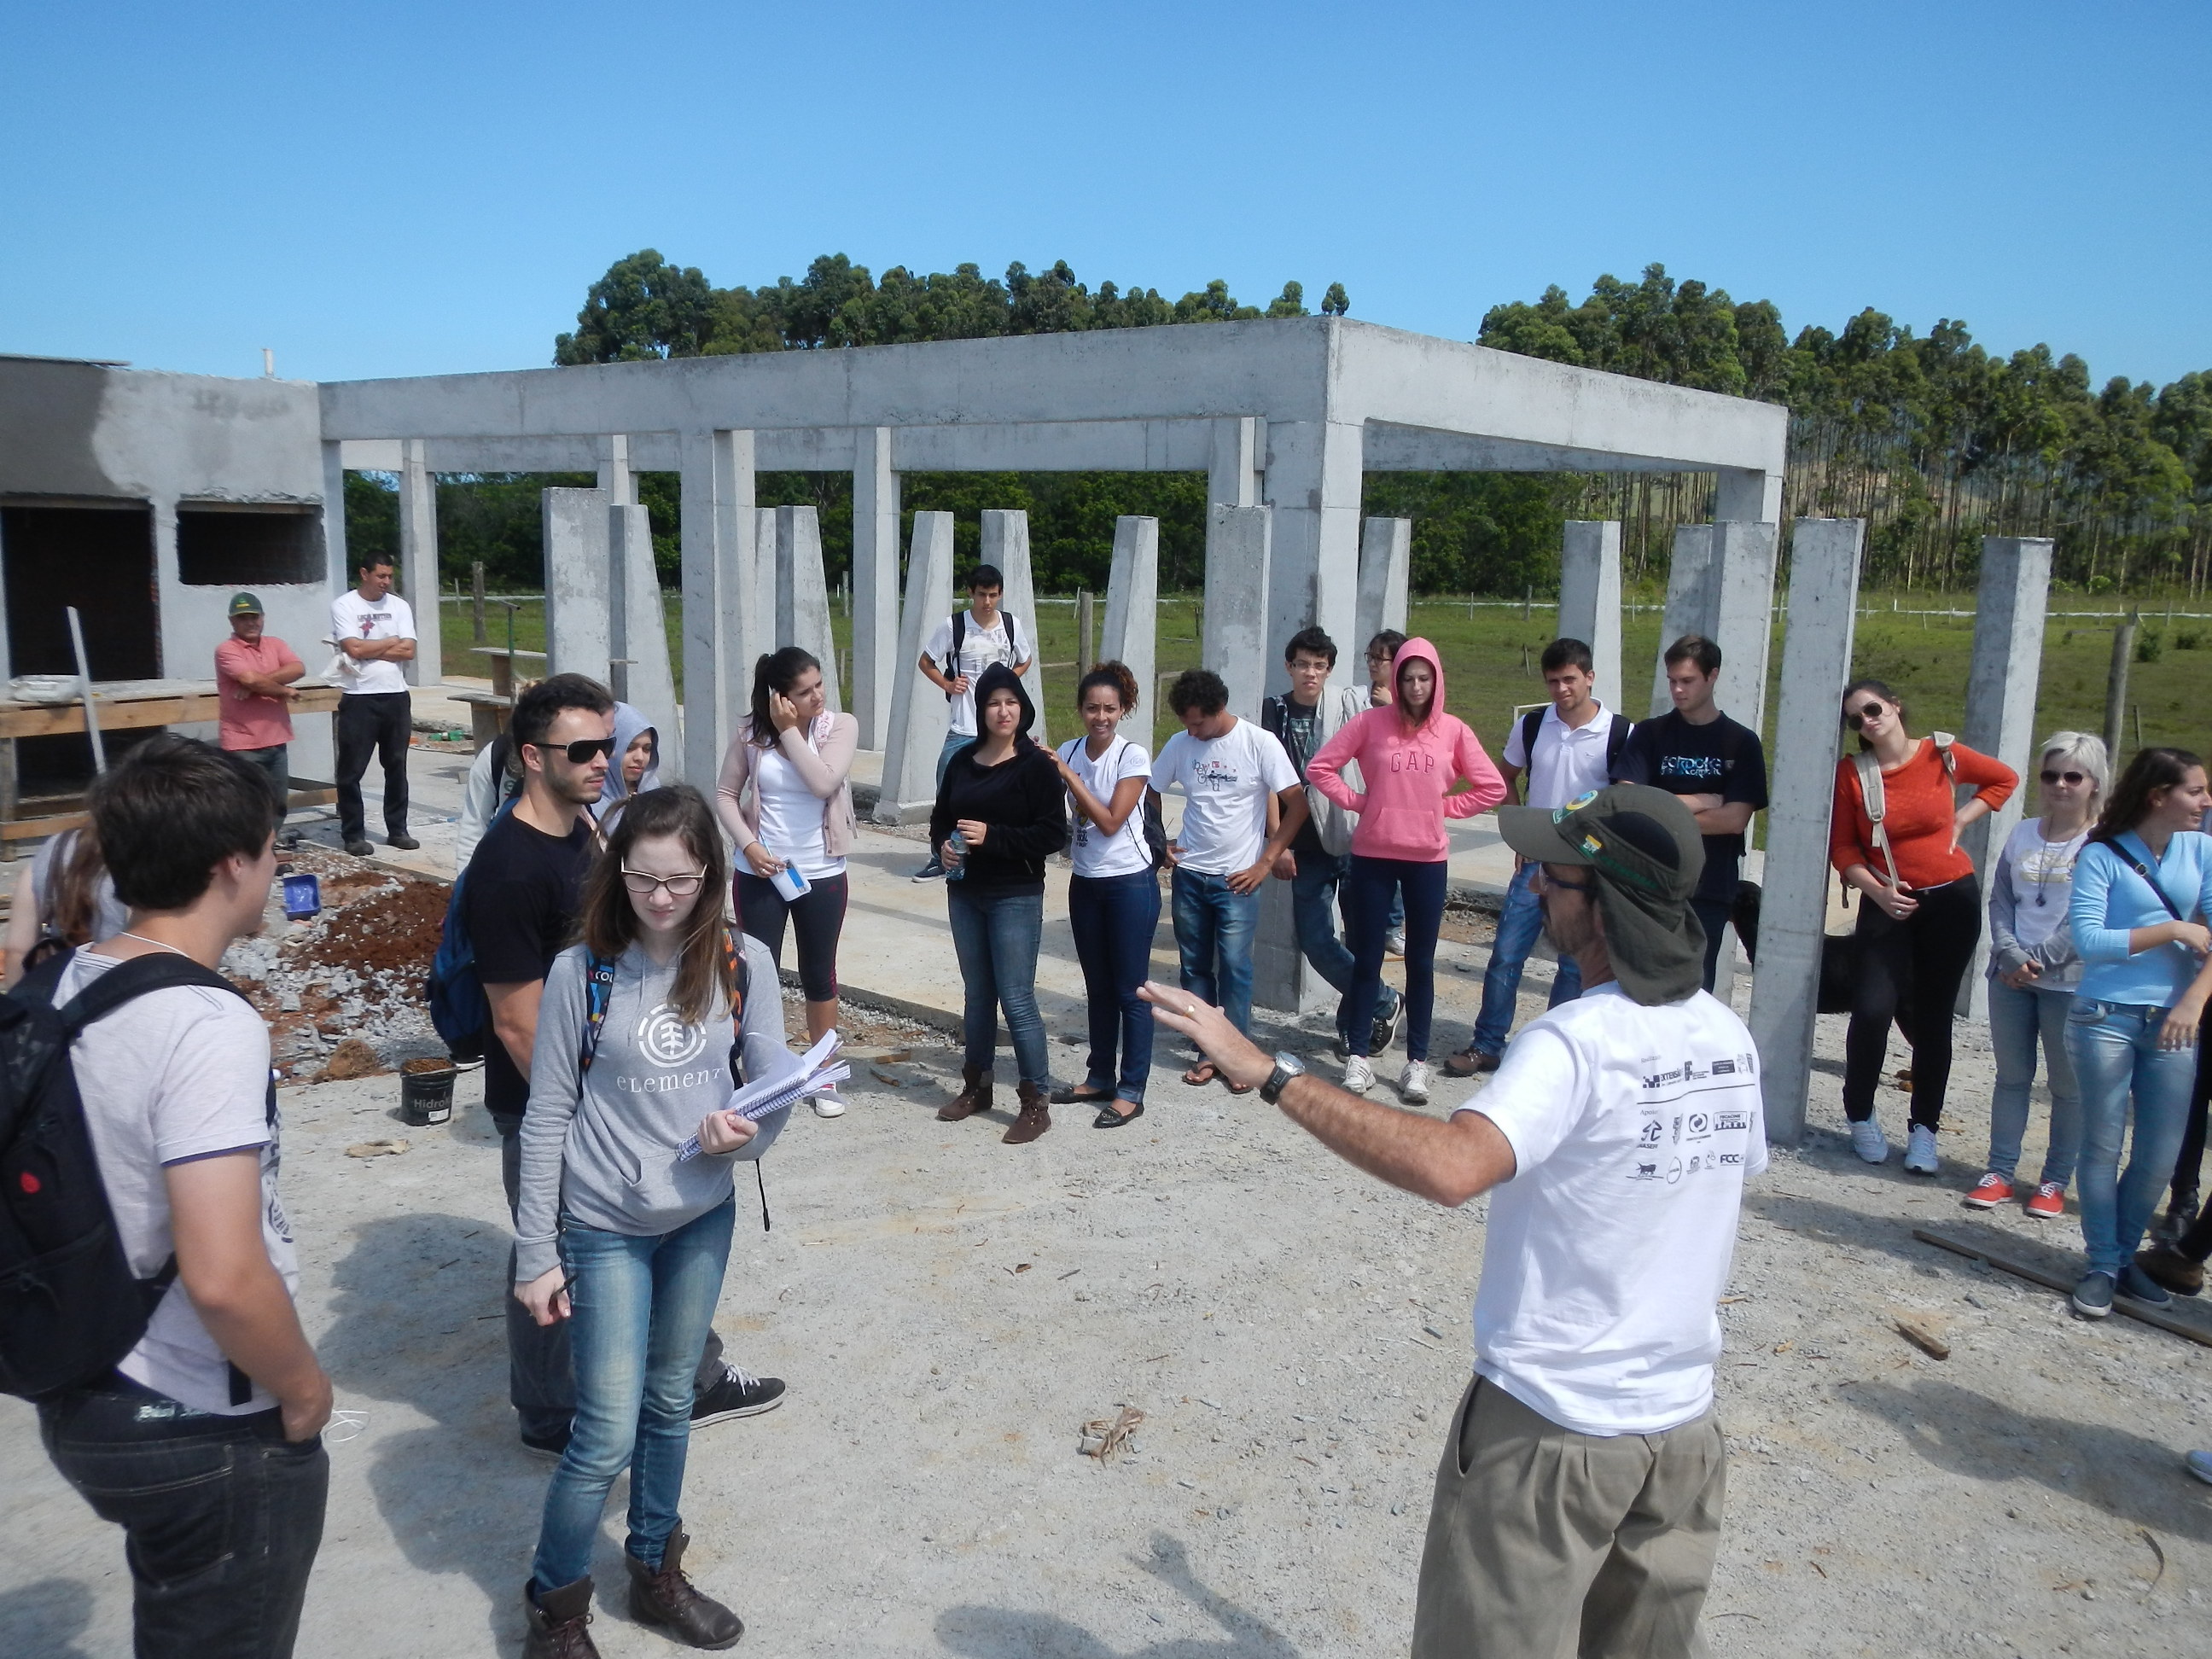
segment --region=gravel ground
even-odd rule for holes
[[[844,1119],[801,1118],[768,1163],[773,1231],[761,1232],[749,1181],[719,1324],[736,1359],[792,1382],[783,1409],[696,1438],[685,1506],[697,1579],[745,1614],[748,1652],[1218,1659],[1403,1653],[1433,1469],[1468,1365],[1467,1305],[1480,1270],[1484,1206],[1446,1214],[1358,1176],[1255,1101],[1179,1085],[1180,1056],[1163,1048],[1146,1119],[1109,1134],[1070,1108],[1033,1147],[1000,1146],[1011,1090],[991,1121],[934,1123],[955,1054],[908,1027],[908,1060],[860,1067]],[[1944,1176],[1933,1183],[1857,1164],[1839,1138],[1840,1020],[1824,1020],[1809,1142],[1751,1184],[1730,1297],[1719,1395],[1734,1455],[1724,1540],[1706,1628],[1723,1655],[2203,1654],[2212,1650],[2212,1492],[2179,1471],[2184,1449],[2212,1443],[2212,1352],[2132,1321],[2075,1322],[2055,1295],[1911,1240],[1914,1224],[1996,1227],[2063,1264],[2079,1241],[2072,1222],[1967,1221],[1956,1200],[1978,1169],[1989,1067],[1978,1028],[1965,1026]],[[360,1430],[332,1448],[333,1501],[300,1651],[322,1656],[509,1652],[546,1470],[515,1445],[498,1310],[507,1244],[495,1143],[467,1078],[454,1124],[423,1131],[395,1122],[390,1077],[287,1091],[286,1191],[303,1248],[302,1311]],[[48,1470],[27,1407],[0,1400],[0,1649],[13,1659],[117,1653],[127,1646],[128,1586],[118,1542]],[[1127,1453],[1105,1464],[1078,1454],[1079,1428],[1127,1405],[1146,1414]],[[1449,945],[1442,1039],[1462,1042],[1480,952]],[[593,1632],[609,1656],[670,1653],[615,1598]],[[1953,1352],[1937,1363],[1894,1334],[1899,1315],[1937,1328]],[[619,1486],[596,1572],[621,1583]],[[407,1152],[363,1161],[345,1147],[396,1134]],[[1900,1134],[1905,1097],[1886,1089],[1881,1113]]]

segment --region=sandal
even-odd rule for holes
[[[1224,1080],[1224,1086],[1232,1096],[1242,1096],[1252,1093],[1255,1085],[1240,1085]]]
[[[1218,1069],[1211,1060],[1202,1060],[1182,1074],[1182,1082],[1188,1086],[1199,1087],[1212,1083],[1218,1074]]]

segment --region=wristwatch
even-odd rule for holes
[[[1260,1097],[1268,1104],[1278,1104],[1282,1091],[1292,1078],[1304,1074],[1307,1069],[1300,1060],[1290,1054],[1279,1052],[1274,1056],[1274,1067],[1269,1077],[1259,1088]]]

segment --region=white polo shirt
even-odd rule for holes
[[[1609,783],[1607,759],[1609,733],[1613,721],[1623,718],[1607,710],[1600,701],[1592,699],[1597,712],[1582,727],[1571,727],[1559,717],[1556,707],[1546,707],[1536,733],[1533,763],[1522,742],[1526,716],[1513,724],[1503,755],[1504,763],[1528,772],[1528,805],[1555,809]]]

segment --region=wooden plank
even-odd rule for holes
[[[221,702],[212,690],[187,695],[112,701],[94,698],[102,730],[135,729],[165,725],[216,721],[220,717]],[[41,705],[0,702],[0,738],[30,738],[82,732],[86,729],[82,703]],[[294,714],[335,713],[340,694],[335,688],[319,686],[307,689],[291,708]]]
[[[2011,1273],[2062,1293],[2070,1293],[2074,1284],[2030,1263],[1992,1251],[1978,1243],[1970,1243],[1923,1228],[1913,1228],[1912,1236],[1917,1239],[1972,1259],[1980,1260],[1991,1267]],[[2121,1295],[2113,1297],[2114,1310],[2146,1323],[2207,1346],[2212,1346],[2212,1332]]]
[[[41,839],[81,827],[88,821],[88,814],[81,811],[76,813],[36,818],[0,822],[0,842],[11,842]]]

